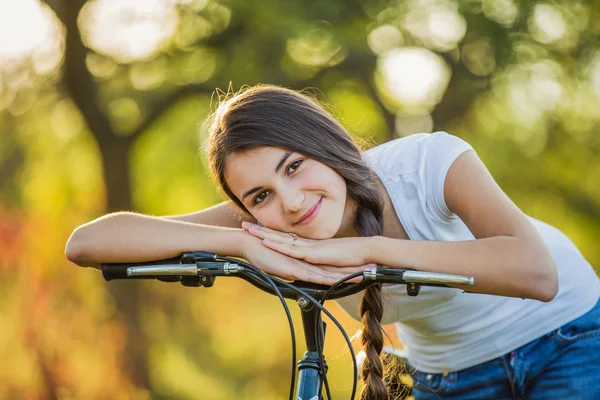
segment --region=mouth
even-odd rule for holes
[[[306,212],[294,225],[305,225],[309,223],[316,218],[320,210],[323,198],[321,197],[319,201]]]

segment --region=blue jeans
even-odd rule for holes
[[[588,400],[600,399],[600,300],[591,311],[555,330],[499,358],[463,370],[441,374],[429,374],[425,372],[416,371],[413,377],[415,383],[413,390],[415,400],[437,400],[441,399],[454,400],[515,400],[519,399],[536,400],[558,399],[565,400]]]

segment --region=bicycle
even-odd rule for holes
[[[358,368],[351,342],[341,325],[323,306],[325,300],[339,298],[357,293],[372,284],[381,283],[406,284],[408,296],[417,296],[422,286],[474,285],[474,278],[466,276],[384,268],[372,268],[350,275],[331,286],[302,282],[287,282],[266,274],[256,267],[236,258],[226,257],[203,251],[181,253],[179,257],[162,260],[134,263],[102,264],[102,274],[106,281],[117,279],[157,279],[164,282],[180,282],[183,286],[200,287],[212,287],[217,276],[242,278],[261,290],[278,296],[285,310],[290,326],[292,341],[292,366],[289,399],[304,400],[323,400],[322,392],[324,385],[328,400],[331,396],[326,376],[327,368],[323,353],[326,324],[321,318],[321,312],[325,313],[341,331],[349,347],[354,368],[354,375],[351,399],[355,398]],[[296,365],[296,341],[291,314],[284,298],[295,300],[300,307],[307,351]],[[346,282],[362,276],[362,281],[355,283]],[[298,373],[298,386],[294,383]]]

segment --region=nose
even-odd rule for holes
[[[283,208],[286,213],[292,213],[296,212],[300,209],[302,204],[304,200],[304,193],[300,190],[289,190],[288,192],[280,196],[281,198]]]

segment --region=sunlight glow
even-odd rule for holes
[[[564,18],[561,12],[550,4],[537,4],[534,8],[533,14],[530,20],[530,29],[534,38],[541,43],[549,43],[558,40],[565,35],[567,26]]]
[[[121,97],[110,102],[108,106],[108,111],[112,118],[111,119],[112,124],[117,134],[122,135],[130,134],[138,125],[141,119],[141,111],[139,105],[134,99],[126,97]]]
[[[346,52],[333,33],[330,24],[321,21],[298,36],[287,41],[286,48],[289,55],[296,63],[303,65],[319,67],[331,66],[339,64],[346,57]]]
[[[157,54],[160,50],[173,35],[177,27],[178,19],[176,4],[170,1],[160,0],[92,0],[84,5],[79,17],[79,22],[82,33],[82,37],[87,45],[100,53],[113,57],[122,62],[129,62],[148,59]]]
[[[136,63],[132,65],[129,71],[129,78],[134,88],[138,90],[149,91],[158,88],[166,79],[168,67],[168,60],[163,56],[159,56],[151,61],[143,63]]]
[[[92,52],[88,52],[85,62],[87,67],[91,74],[100,79],[107,79],[113,76],[118,69],[118,64],[108,57]]]
[[[450,72],[440,56],[429,50],[422,48],[403,48],[390,51],[379,59],[378,68],[382,73],[386,86],[394,98],[401,103],[411,106],[431,109],[438,103],[446,88],[450,78]]]
[[[483,6],[482,8],[485,16],[491,20],[503,25],[510,26],[516,21],[519,11],[513,0],[483,0]]]
[[[440,2],[435,4],[423,3],[420,2],[412,5],[412,9],[407,13],[404,19],[404,26],[413,36],[417,38],[427,47],[439,51],[449,51],[456,47],[458,43],[462,40],[466,32],[466,23],[463,16],[459,13],[456,4],[445,2]]]
[[[436,48],[442,51],[454,48],[457,44],[465,35],[467,26],[463,16],[458,11],[456,8],[452,9],[444,7],[437,10],[431,15],[428,21],[428,27],[432,40],[436,44]]]
[[[492,47],[487,40],[477,40],[477,41],[470,43],[464,45],[462,49],[462,59],[464,64],[469,71],[475,75],[480,76],[486,76],[492,73],[496,67],[496,63],[494,51]]]
[[[510,74],[512,75],[509,79],[507,104],[515,117],[524,127],[533,127],[546,112],[553,111],[559,104],[564,92],[564,88],[560,80],[562,71],[561,67],[557,63],[549,61],[541,61],[530,65],[517,67]]]
[[[21,57],[25,53],[30,53],[43,42],[51,29],[50,22],[47,16],[48,9],[40,7],[40,2],[35,0],[22,0],[18,1],[6,0],[0,0],[0,61],[8,59],[13,60]]]
[[[217,53],[213,50],[209,48],[200,48],[189,54],[183,66],[179,79],[176,81],[181,84],[202,83],[206,81],[212,77],[216,70],[217,62]]]
[[[186,5],[188,7],[192,10],[197,12],[201,10],[207,5],[208,1],[209,0],[169,0],[172,2],[178,4]]]
[[[370,49],[377,54],[382,54],[403,44],[403,38],[401,33],[395,26],[389,25],[382,25],[374,29],[368,34],[367,41]]]
[[[18,1],[0,0],[0,67],[4,67],[8,75],[7,82],[13,81],[14,70],[21,63],[28,59],[32,62],[34,70],[38,75],[45,75],[55,70],[62,60],[63,35],[61,26],[52,10],[48,6],[41,4],[39,0],[22,0]],[[13,83],[11,86],[15,87],[20,86]]]

